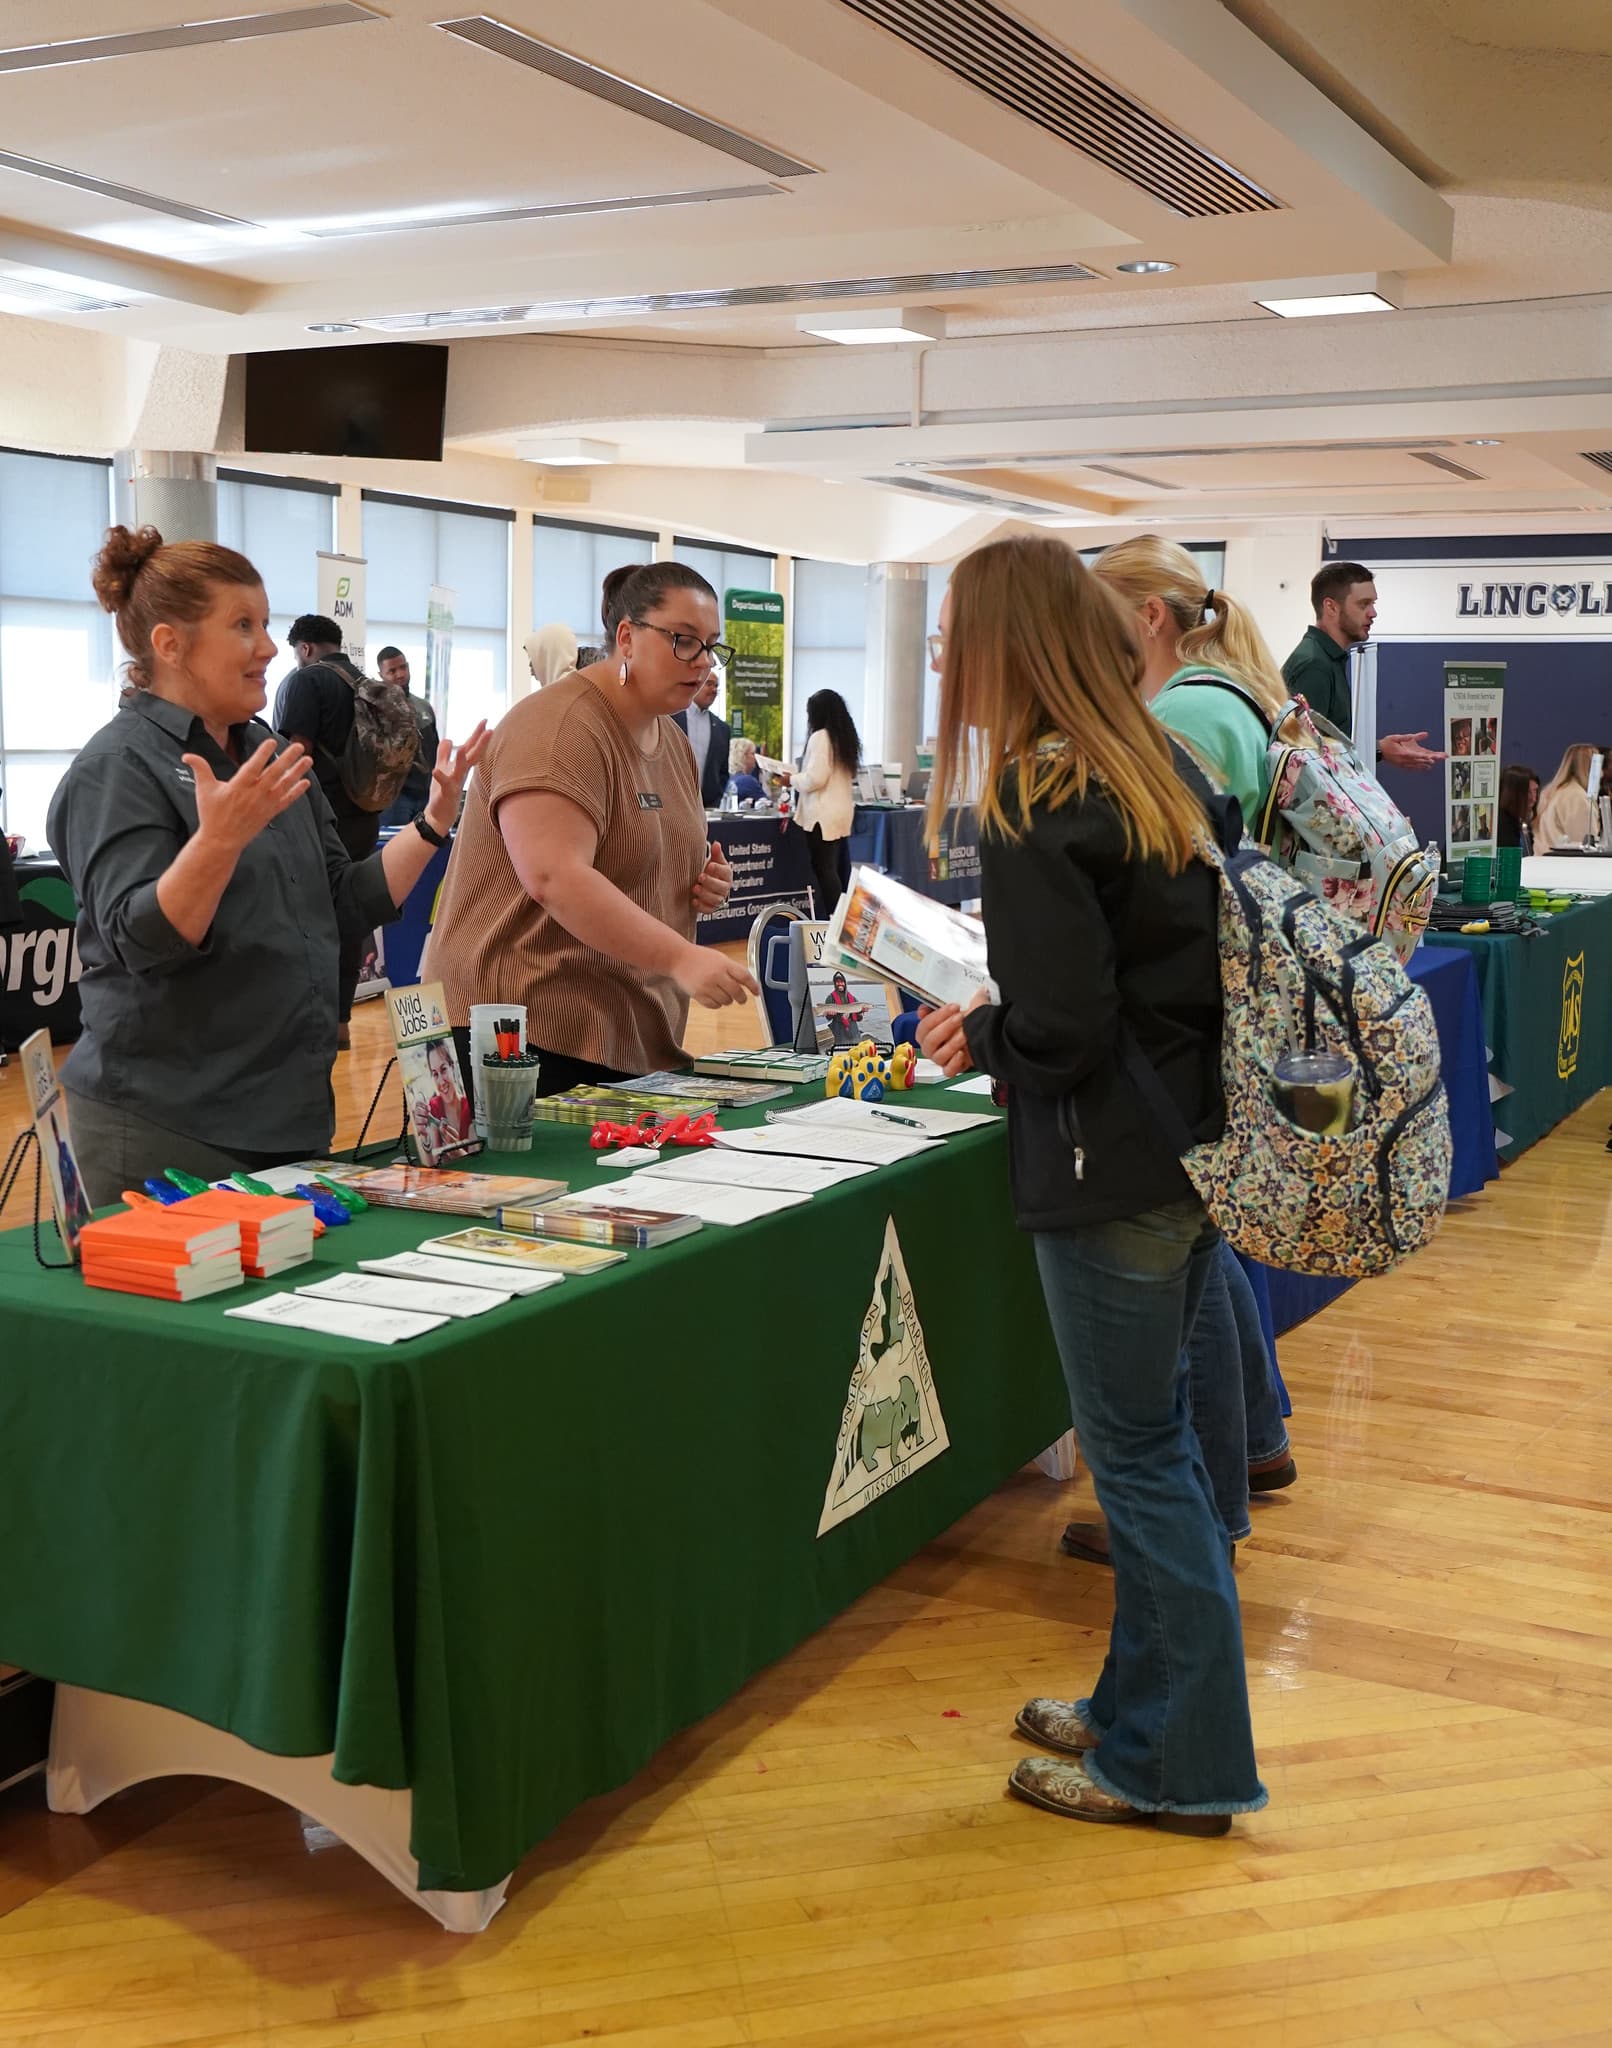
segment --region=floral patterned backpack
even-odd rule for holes
[[[1230,854],[1211,844],[1202,853],[1219,871],[1219,944],[1224,1012],[1221,1066],[1227,1120],[1221,1138],[1198,1144],[1134,1038],[1122,1043],[1124,1066],[1173,1144],[1210,1214],[1234,1248],[1272,1266],[1318,1276],[1361,1278],[1385,1272],[1432,1239],[1446,1206],[1451,1164],[1451,1143],[1436,1032],[1427,996],[1409,977],[1394,952],[1313,894],[1283,866],[1251,845]],[[1293,1050],[1341,1052],[1353,1062],[1356,1077],[1350,1129],[1338,1136],[1316,1135],[1284,1117],[1272,1089],[1273,1069],[1282,1055]]]
[[[1245,821],[1252,836],[1332,907],[1391,944],[1402,962],[1410,958],[1423,936],[1439,881],[1436,864],[1423,850],[1412,826],[1346,738],[1298,697],[1288,700],[1272,719],[1249,691],[1220,671],[1201,670],[1177,680],[1223,689],[1248,705],[1268,731],[1267,794],[1258,816]]]

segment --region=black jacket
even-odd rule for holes
[[[729,723],[712,713],[710,743],[701,779],[701,800],[707,809],[719,809],[728,782],[732,729]],[[687,713],[674,713],[674,722],[688,735]]]
[[[975,1065],[1008,1085],[1012,1190],[1019,1225],[1028,1230],[1063,1230],[1130,1216],[1192,1195],[1186,1172],[1122,1063],[1126,1040],[1149,1061],[1198,1141],[1219,1135],[1225,1115],[1219,1073],[1222,1010],[1217,930],[1218,880],[1209,866],[1196,862],[1173,877],[1157,861],[1128,858],[1120,818],[1108,796],[1094,788],[1058,809],[1036,808],[1022,840],[981,835],[982,887],[990,966],[1003,1000],[971,1013],[965,1026]],[[1178,748],[1177,765],[1224,830],[1223,806]]]

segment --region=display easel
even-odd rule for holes
[[[70,1257],[66,1261],[49,1260],[44,1255],[41,1242],[41,1210],[43,1167],[43,1156],[36,1131],[30,1126],[18,1135],[0,1169],[0,1212],[4,1207],[21,1178],[31,1147],[34,1153],[34,1177],[32,1215],[33,1250],[37,1263],[46,1270],[72,1270],[77,1261]]]
[[[353,1149],[353,1163],[358,1164],[363,1163],[362,1155],[366,1138],[375,1113],[379,1107],[389,1079],[397,1065],[395,1054],[386,1063]],[[408,1137],[407,1120],[397,1140],[386,1144],[383,1149],[391,1154],[406,1150]]]

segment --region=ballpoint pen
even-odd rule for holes
[[[902,1116],[874,1107],[870,1112],[873,1117],[920,1131],[926,1128],[917,1118]]]

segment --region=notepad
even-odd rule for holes
[[[770,1156],[789,1156],[879,1166],[885,1166],[929,1153],[942,1142],[915,1132],[898,1132],[891,1126],[891,1135],[844,1128],[816,1126],[791,1118],[777,1124],[717,1134],[719,1146]]]
[[[812,1195],[861,1177],[876,1170],[871,1164],[827,1161],[788,1156],[772,1157],[716,1147],[694,1151],[669,1151],[645,1179],[674,1181]]]
[[[927,1137],[943,1138],[971,1129],[989,1126],[997,1121],[995,1114],[926,1108],[913,1104],[902,1094],[878,1104],[849,1098],[827,1098],[775,1116],[774,1124],[792,1126],[799,1121],[817,1127],[865,1129],[882,1133],[899,1133],[914,1125]]]
[[[681,1215],[696,1217],[703,1223],[733,1228],[809,1202],[809,1194],[766,1191],[750,1188],[717,1186],[684,1179],[661,1178],[648,1169],[629,1181],[610,1183],[592,1191],[592,1202],[634,1210],[646,1202],[661,1201]]]

